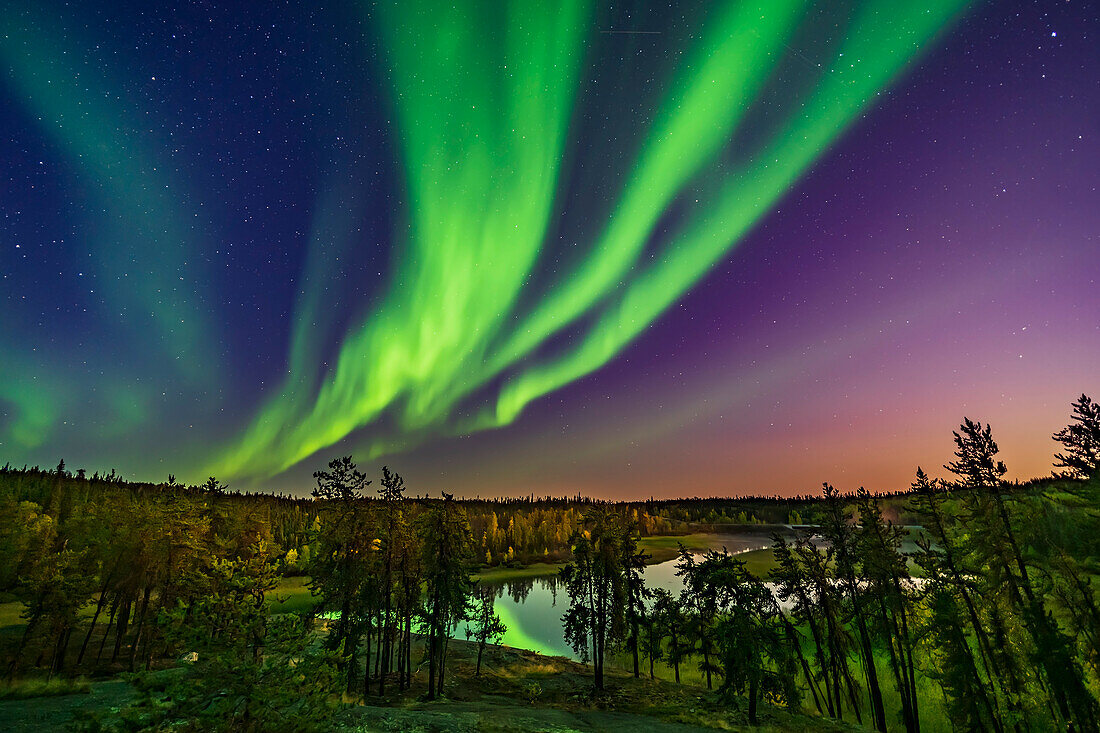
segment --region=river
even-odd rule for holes
[[[485,584],[497,590],[496,613],[508,627],[502,643],[507,646],[532,650],[547,655],[577,658],[564,639],[561,619],[569,604],[568,595],[556,576],[549,576],[514,580]],[[676,576],[676,559],[645,567],[644,574],[646,585],[651,588],[665,588],[677,595],[683,587],[681,579]],[[770,542],[759,534],[740,535],[715,535],[712,546],[725,547],[733,554],[759,549]],[[455,636],[461,638],[464,632],[461,628]]]

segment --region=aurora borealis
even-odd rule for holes
[[[398,467],[417,492],[452,488],[468,495],[582,492],[606,497],[812,491],[821,480],[887,490],[905,485],[917,462],[936,467],[950,454],[950,431],[964,414],[992,422],[1014,475],[1046,474],[1055,430],[1078,393],[1095,389],[1100,359],[1097,234],[1100,229],[1096,11],[1075,1],[1044,9],[1023,3],[725,2],[609,5],[578,0],[458,4],[418,1],[258,8],[173,5],[157,11],[9,3],[0,18],[0,143],[7,169],[0,195],[0,460],[117,469],[137,478],[217,476],[235,486],[306,490],[310,473],[337,453]]]

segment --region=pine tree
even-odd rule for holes
[[[1088,395],[1082,394],[1073,404],[1072,422],[1053,435],[1053,439],[1064,446],[1065,452],[1056,454],[1055,468],[1065,468],[1067,475],[1080,478],[1087,478],[1100,474],[1100,403],[1094,403]]]
[[[368,558],[374,552],[370,518],[362,505],[363,491],[371,482],[357,468],[350,455],[330,461],[328,471],[316,471],[317,488],[312,492],[315,499],[323,501],[321,529],[311,541],[317,549],[310,561],[311,588],[314,595],[319,597],[319,609],[338,612],[335,628],[326,639],[326,648],[338,652],[340,660],[339,669],[345,676],[347,690],[351,690],[356,675],[356,658],[360,638],[369,621],[357,601],[362,597],[364,583],[369,579]]]
[[[632,524],[623,524],[623,535],[620,541],[620,560],[623,577],[623,593],[625,602],[624,621],[628,631],[627,646],[632,656],[634,677],[639,678],[639,645],[640,627],[646,613],[646,601],[653,594],[644,584],[644,569],[649,555],[638,549],[638,540],[634,537]]]
[[[583,660],[592,662],[595,688],[602,691],[604,687],[604,661],[606,652],[624,637],[626,595],[623,566],[622,540],[625,535],[618,525],[617,518],[600,505],[589,510],[585,515],[585,530],[576,532],[573,537],[573,559],[559,574],[570,598],[570,605],[563,617],[565,639]]]
[[[885,733],[887,727],[884,704],[878,676],[870,631],[871,619],[858,574],[858,556],[855,531],[848,520],[847,511],[835,488],[825,482],[823,486],[824,505],[821,528],[824,539],[830,544],[835,564],[835,573],[838,586],[850,604],[851,614],[856,626],[875,728]]]
[[[479,677],[484,649],[488,643],[497,644],[502,640],[507,630],[507,626],[495,612],[495,605],[496,591],[493,587],[478,586],[474,592],[476,602],[470,619],[473,625],[467,627],[466,636],[468,640],[473,639],[477,641],[477,657],[475,675]]]
[[[997,688],[1006,685],[998,658],[994,653],[986,628],[979,615],[973,586],[976,580],[972,574],[963,572],[961,555],[951,528],[952,519],[944,508],[946,488],[941,482],[931,480],[919,466],[912,487],[911,509],[920,519],[925,535],[916,539],[919,550],[914,556],[926,579],[925,599],[931,615],[925,626],[934,637],[933,652],[939,659],[939,677],[954,719],[963,722],[968,729],[1002,731]],[[976,641],[976,650],[969,641],[971,631]]]
[[[908,733],[919,733],[920,728],[911,624],[914,587],[909,576],[906,557],[900,553],[905,532],[884,519],[879,501],[861,487],[856,495],[860,524],[857,541],[862,582],[866,588],[869,604],[872,608],[873,627],[879,639],[886,647],[896,690],[900,698],[902,719]]]
[[[969,520],[973,525],[971,536],[977,553],[992,565],[992,570],[1002,582],[1008,607],[1017,615],[1031,642],[1032,664],[1040,670],[1051,692],[1057,713],[1063,721],[1073,721],[1081,730],[1096,731],[1096,702],[1085,685],[1081,668],[1071,649],[1071,642],[1055,623],[1033,581],[1005,493],[1003,478],[1008,469],[997,457],[999,450],[989,427],[965,418],[959,432],[953,432],[956,445],[956,460],[944,466],[958,477],[957,486],[969,500]]]
[[[680,684],[680,664],[684,660],[686,652],[684,645],[684,628],[685,624],[684,611],[679,599],[666,589],[657,587],[654,592],[653,616],[650,623],[658,629],[658,638],[668,638],[667,647],[664,655],[668,662],[673,668],[675,681]]]
[[[453,500],[453,496],[443,493],[443,501],[434,503],[423,515],[420,533],[425,584],[425,602],[422,613],[422,628],[428,637],[429,682],[427,699],[435,699],[437,692],[442,695],[446,666],[446,643],[453,629],[467,617],[472,589],[471,573],[473,566],[472,534],[465,511]]]

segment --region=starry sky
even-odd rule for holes
[[[265,3],[0,3],[0,461],[117,470],[130,479],[199,481],[213,473],[234,488],[308,493],[312,471],[350,452],[372,474],[385,462],[405,476],[413,492],[488,496],[581,493],[609,498],[811,493],[825,480],[843,489],[907,487],[917,464],[940,476],[962,416],[991,422],[1012,478],[1049,474],[1057,431],[1081,391],[1100,398],[1100,11],[1090,2],[963,2],[735,0],[600,3],[582,0]]]

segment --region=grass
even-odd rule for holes
[[[26,621],[21,614],[26,606],[20,601],[11,601],[0,604],[0,629],[10,630],[14,627],[22,627],[26,625]],[[78,612],[78,618],[89,621],[94,615],[98,594],[94,594]]]
[[[317,599],[312,595],[308,585],[310,578],[301,576],[279,578],[278,586],[268,595],[269,601],[269,610],[271,614],[290,613],[299,613],[311,611],[317,603]]]
[[[681,536],[657,536],[641,538],[640,547],[652,556],[650,564],[665,562],[677,558],[681,544],[690,551],[700,552],[710,549],[721,549],[723,538],[719,535],[698,533]],[[771,549],[760,549],[736,554],[737,557],[745,562],[748,569],[757,577],[766,578],[771,569],[777,566]]]
[[[917,674],[918,704],[922,733],[951,733],[955,730],[946,711],[942,690],[934,680],[918,667]],[[894,684],[887,653],[884,649],[875,648],[875,660],[888,721],[891,731],[899,724],[901,704],[899,695]],[[685,688],[706,690],[706,676],[698,667],[699,659],[693,656],[680,664],[680,682]],[[800,673],[797,679],[802,698],[801,703],[804,714],[824,724],[827,719],[816,714],[811,694]],[[632,669],[632,660],[630,654],[624,650],[619,650],[607,659],[608,668],[613,669],[619,674],[624,674]],[[671,684],[674,677],[673,668],[664,660],[657,660],[654,665],[654,672],[658,680]],[[865,726],[869,726],[869,704],[865,690],[860,690],[860,697]],[[845,722],[855,726],[855,717],[845,699]],[[649,672],[648,660],[643,657],[639,660],[643,677],[647,677]],[[858,669],[858,661],[853,658],[852,663],[857,680],[863,680]],[[808,639],[804,639],[804,652],[808,655],[812,654]],[[712,679],[716,688],[721,682],[721,677],[717,675]],[[695,723],[707,725],[701,718]]]
[[[21,602],[16,601],[0,604],[0,627],[19,626],[24,625],[25,621],[21,615],[25,605]]]
[[[759,578],[766,579],[771,570],[777,566],[773,551],[770,549],[763,549],[746,552],[736,556],[745,563],[747,569],[754,575]]]
[[[517,568],[501,567],[488,568],[472,575],[477,580],[488,583],[494,583],[529,578],[554,576],[566,565],[563,563],[534,563],[527,566]]]
[[[549,657],[516,648],[487,646],[480,678],[472,675],[476,646],[455,640],[448,651],[446,699],[433,703],[423,701],[422,669],[410,691],[393,693],[384,701],[370,696],[366,705],[349,709],[346,720],[355,722],[357,730],[473,730],[524,733],[535,730],[644,730],[653,733],[680,733],[683,724],[729,730],[747,730],[743,705],[732,705],[716,693],[691,685],[677,685],[667,680],[633,679],[629,673],[609,666],[605,671],[607,690],[597,693],[592,690],[592,668],[562,657]],[[821,719],[781,710],[761,702],[761,731],[850,730]]]
[[[80,677],[73,679],[56,677],[51,679],[37,678],[26,678],[0,683],[0,700],[19,700],[23,699],[88,693],[91,689],[91,684],[87,679]]]
[[[680,733],[682,724],[729,730],[746,730],[743,709],[704,689],[665,681],[635,680],[621,670],[607,669],[607,692],[593,693],[590,667],[559,657],[549,657],[522,650],[496,646],[487,647],[479,678],[474,676],[476,645],[453,640],[448,651],[447,683],[440,701],[424,701],[426,669],[417,669],[411,690],[401,691],[392,685],[384,699],[371,695],[360,704],[357,695],[343,698],[350,703],[327,730],[340,731],[382,730],[497,731],[501,733],[526,733],[537,730],[644,730],[650,733]],[[76,710],[117,710],[133,697],[133,686],[121,681],[94,682],[88,695],[32,700],[8,698],[0,702],[0,719],[5,730],[45,732],[63,729]],[[760,733],[790,733],[808,730],[838,731],[849,730],[820,719],[802,716],[762,704]]]
[[[639,547],[652,556],[648,564],[657,564],[674,559],[679,555],[679,546],[682,545],[690,551],[703,551],[715,547],[715,535],[697,533],[693,534],[677,536],[652,536],[642,537],[639,542]]]
[[[9,697],[0,699],[0,729],[14,733],[52,733],[65,730],[77,711],[105,711],[121,707],[133,697],[134,691],[130,683],[120,680],[90,682],[89,689],[75,691],[83,694],[71,694],[63,692],[34,697]]]

